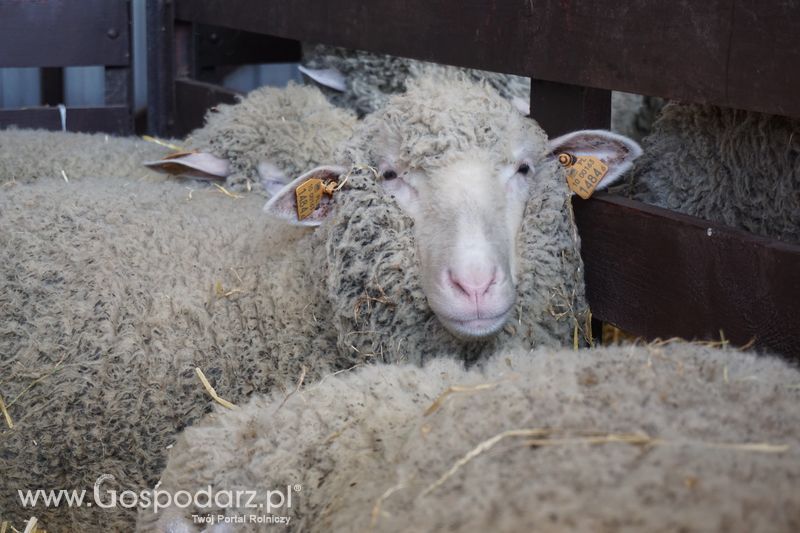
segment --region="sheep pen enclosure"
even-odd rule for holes
[[[154,137],[114,137],[143,127],[132,108],[130,0],[0,0],[0,67],[37,66],[51,83],[56,69],[88,62],[104,66],[105,106],[56,108],[59,96],[43,86],[42,107],[0,112],[0,533],[57,531],[272,531],[284,524],[288,531],[642,531],[796,531],[800,526],[800,370],[800,4],[769,0],[756,11],[740,0],[689,5],[659,0],[629,2],[354,0],[147,0],[148,133]],[[498,190],[506,212],[485,225],[519,227],[508,240],[512,301],[492,334],[472,337],[447,322],[422,266],[431,259],[397,178],[413,171],[430,176],[446,167],[451,153],[476,153],[485,170],[509,167],[526,187],[476,181],[461,193],[471,209]],[[245,95],[222,86],[223,78],[241,64],[303,63],[315,43],[326,53],[354,54],[350,67],[375,57],[414,73],[402,81],[369,73],[369,81],[389,88],[364,111],[317,83],[260,88]],[[667,104],[641,149],[635,141],[609,132],[613,92]],[[586,148],[621,181],[585,200],[567,190],[560,157]],[[274,522],[224,527],[250,512],[237,504],[178,506],[177,494],[252,492]],[[28,505],[24,491],[86,489],[90,505]],[[326,191],[305,227],[279,225],[282,212],[300,220],[300,187],[315,182]],[[443,217],[425,233],[431,250],[449,250],[456,223]],[[637,339],[626,345],[602,346],[600,330],[614,325]],[[160,490],[171,497],[159,514],[138,503]],[[317,57],[326,84],[351,83]],[[479,301],[446,266],[446,282]],[[505,280],[494,269],[483,296]],[[526,157],[499,153],[525,143]],[[686,197],[704,203],[694,213]],[[702,167],[719,154],[723,164]]]
[[[623,5],[607,0],[562,7],[547,1],[443,3],[435,7],[421,0],[401,3],[390,0],[371,2],[368,8],[351,1],[274,3],[253,1],[179,0],[152,2],[148,13],[151,32],[149,97],[152,127],[162,135],[183,133],[196,126],[207,108],[234,97],[199,74],[202,68],[225,53],[229,59],[253,53],[251,48],[236,47],[237,39],[265,39],[277,61],[301,57],[296,41],[321,43],[531,77],[531,114],[551,136],[582,128],[607,128],[610,122],[611,89],[799,118],[800,50],[796,36],[800,12],[790,4],[772,1],[753,12],[740,3],[710,2],[687,14],[682,5],[656,0]],[[691,339],[719,339],[721,335],[739,345],[751,343],[795,357],[800,357],[800,313],[796,313],[800,290],[800,244],[761,238],[719,224],[679,214],[614,195],[599,195],[588,202],[575,198],[574,207],[582,238],[588,296],[594,317],[648,339],[676,336]],[[218,39],[214,53],[210,44],[212,34]],[[800,174],[795,163],[795,185]],[[786,147],[796,155],[796,145]]]

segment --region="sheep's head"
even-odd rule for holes
[[[341,181],[351,166],[371,166],[386,195],[385,202],[396,202],[413,223],[420,282],[430,307],[447,330],[459,338],[480,339],[493,335],[503,327],[514,309],[518,279],[517,241],[528,200],[538,180],[565,180],[550,160],[555,149],[567,148],[575,155],[595,154],[610,166],[602,185],[617,179],[639,153],[637,144],[607,132],[578,132],[549,143],[543,129],[486,86],[464,81],[442,83],[424,78],[403,95],[394,98],[385,109],[365,118],[339,157],[346,167],[318,167],[285,187],[264,207],[267,211],[297,222],[296,190],[311,179]],[[336,201],[324,196],[320,206],[300,224],[319,225]]]

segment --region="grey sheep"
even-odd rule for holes
[[[254,398],[234,411],[220,407],[179,437],[160,480],[157,513],[151,505],[139,512],[138,531],[266,531],[272,527],[249,518],[274,515],[288,521],[289,531],[646,531],[793,532],[800,528],[800,371],[767,355],[675,342],[574,351],[545,348],[500,352],[480,367],[467,370],[453,360],[439,359],[421,368],[410,366],[375,366],[328,378],[291,395],[278,392]],[[217,495],[238,491],[253,496],[248,509]],[[177,491],[208,492],[211,500],[204,499],[171,501]]]
[[[607,132],[581,132],[548,142],[541,129],[488,87],[462,80],[445,84],[423,81],[359,124],[329,165],[313,169],[284,187],[266,206],[267,212],[296,224],[318,225],[314,231],[261,217],[256,194],[234,199],[214,189],[187,190],[186,185],[159,177],[42,179],[12,186],[0,199],[0,260],[4,291],[0,295],[0,353],[4,354],[1,390],[18,427],[3,432],[0,448],[6,467],[0,483],[0,504],[4,517],[22,521],[31,510],[20,508],[16,488],[89,488],[103,473],[115,477],[106,488],[141,490],[154,484],[175,434],[202,415],[210,404],[195,375],[195,367],[205,371],[219,395],[234,403],[286,383],[310,383],[328,373],[375,361],[421,363],[444,354],[474,362],[501,347],[562,346],[584,341],[586,313],[581,263],[564,174],[552,154],[563,150],[580,157],[596,154],[609,168],[599,187],[620,177],[640,151],[635,143]],[[96,507],[35,509],[48,529],[122,529],[132,518],[133,509]],[[340,189],[303,221],[297,220],[295,190],[315,177],[338,181]]]
[[[800,243],[800,120],[708,105],[671,103],[665,107],[651,135],[644,140],[645,156],[638,160],[630,176],[633,197],[644,202],[792,243]]]

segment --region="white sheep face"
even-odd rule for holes
[[[430,169],[397,168],[392,162],[385,162],[380,168],[383,187],[414,221],[415,239],[420,266],[420,279],[431,308],[445,327],[457,336],[468,339],[481,338],[494,334],[504,326],[512,312],[516,294],[515,246],[529,192],[528,181],[533,174],[533,154],[526,153],[523,146],[517,146],[516,156],[509,157],[478,151],[453,158],[445,165]]]

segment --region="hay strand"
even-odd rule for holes
[[[515,430],[508,430],[494,436],[482,442],[458,460],[442,476],[429,486],[422,492],[421,497],[424,497],[442,485],[454,475],[465,465],[472,461],[475,458],[489,450],[504,439],[515,437],[535,437],[549,434],[551,430],[547,429],[519,429]]]
[[[212,399],[224,407],[231,409],[236,409],[236,406],[232,403],[220,397],[210,383],[200,368],[196,366],[195,370],[196,374],[200,380],[207,393],[211,396]]]
[[[241,196],[233,193],[229,191],[224,187],[218,184],[214,183],[213,185],[222,193],[227,196],[234,199],[239,199],[243,197]]]
[[[48,373],[41,376],[33,381],[24,389],[11,401],[4,407],[9,408],[12,406],[24,395],[34,387],[38,384],[55,374],[60,368],[62,364],[66,357],[65,354],[55,365],[52,370]]]
[[[293,390],[285,396],[283,400],[275,410],[276,414],[280,410],[290,397],[299,392],[303,384],[307,371],[306,366],[301,366],[301,372],[299,377],[298,382],[294,390]]]
[[[562,429],[534,428],[525,429],[508,430],[498,434],[482,442],[459,459],[442,475],[421,493],[422,498],[444,484],[464,466],[489,450],[505,439],[517,437],[529,437],[521,445],[526,446],[559,446],[581,444],[595,445],[600,444],[620,443],[641,446],[697,446],[710,449],[727,450],[758,453],[783,453],[789,451],[791,447],[785,444],[755,443],[726,443],[699,441],[669,441],[655,438],[643,433],[603,433],[591,431],[582,431],[583,435],[575,437],[549,438],[550,435],[568,432]]]
[[[371,512],[370,526],[370,530],[374,530],[377,525],[380,518],[383,513],[381,508],[384,501],[389,498],[392,494],[405,487],[404,483],[399,483],[386,490],[378,499],[374,505]]]
[[[14,425],[11,417],[8,411],[4,401],[2,395],[0,395],[0,412],[2,412],[4,418],[9,429],[14,429]]]
[[[35,533],[36,529],[36,525],[38,521],[36,517],[31,517],[28,521],[25,528],[23,533]]]
[[[182,152],[186,150],[174,144],[152,137],[148,135],[143,135],[141,138],[144,140],[173,150]]]
[[[457,385],[448,387],[445,391],[440,394],[424,413],[424,416],[428,416],[440,409],[447,398],[452,394],[465,393],[472,393],[495,388],[501,383],[497,382],[493,382],[491,383],[484,383],[471,386],[459,386]]]

